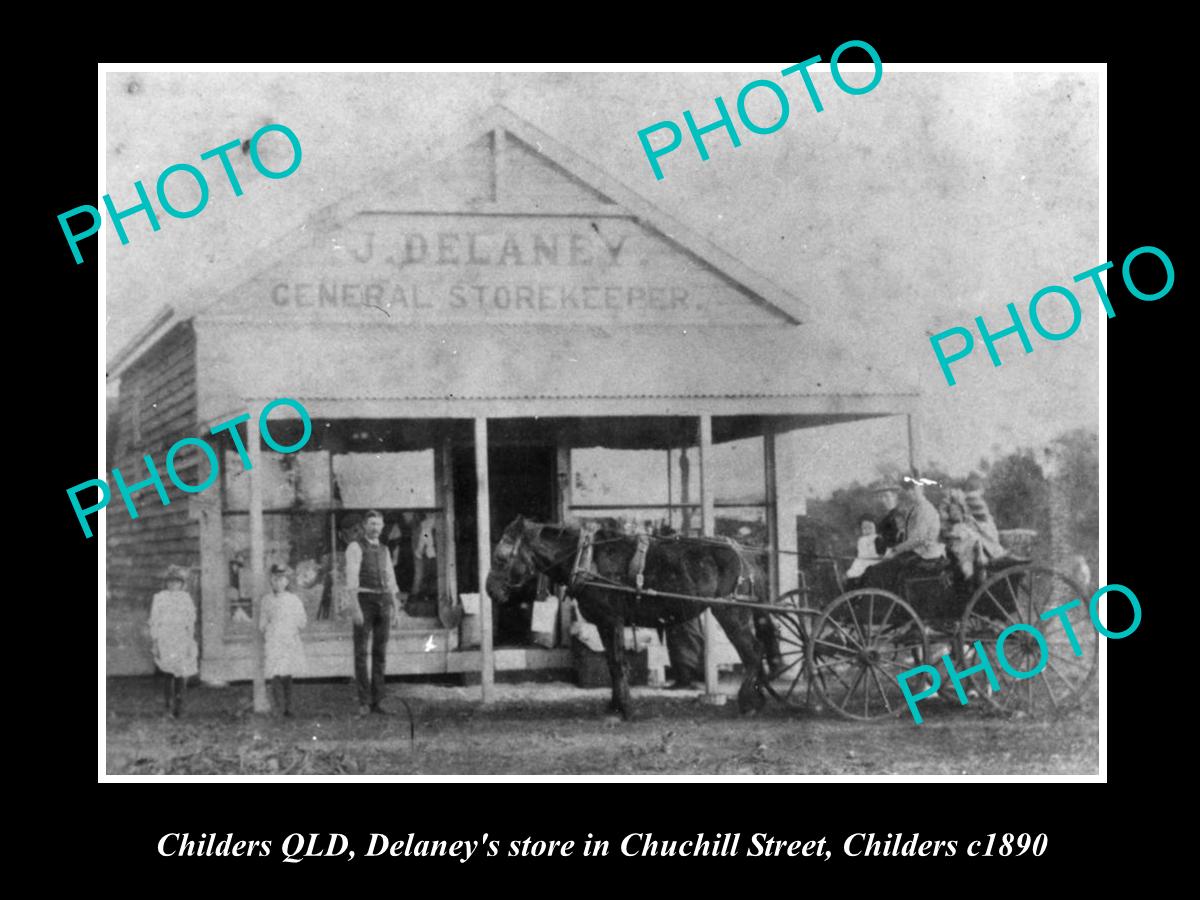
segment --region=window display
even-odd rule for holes
[[[264,455],[256,465],[263,478],[265,565],[289,565],[294,571],[292,590],[303,602],[312,631],[348,629],[350,624],[337,616],[338,599],[344,583],[346,545],[360,536],[363,513],[372,508],[383,512],[385,523],[382,539],[389,548],[400,589],[400,609],[414,617],[436,617],[439,597],[444,590],[445,575],[439,560],[443,526],[442,510],[437,506],[433,450],[369,453],[339,453],[326,450],[308,450],[285,456]],[[251,634],[255,589],[250,568],[249,509],[249,475],[231,464],[224,486],[224,543],[228,572],[226,592],[229,627]]]

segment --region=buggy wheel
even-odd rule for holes
[[[899,674],[925,662],[929,654],[924,626],[913,607],[900,597],[886,590],[863,588],[843,594],[825,607],[814,628],[812,640],[813,651],[809,663],[809,676],[820,699],[846,719],[867,720],[897,715],[907,708],[898,681]]]
[[[804,605],[805,592],[794,590],[781,595],[775,602],[779,606],[787,606],[793,609],[772,612],[772,618],[777,630],[782,665],[772,672],[769,680],[764,677],[763,686],[776,701],[793,708],[811,708],[814,691],[812,681],[808,676],[812,639],[815,624],[821,611]]]
[[[970,598],[957,632],[954,656],[960,672],[981,662],[974,644],[978,641],[986,651],[999,686],[998,691],[983,670],[968,677],[968,700],[978,696],[993,708],[1004,713],[1055,714],[1077,707],[1096,672],[1099,654],[1099,634],[1090,623],[1085,592],[1067,576],[1048,568],[1034,565],[1020,565],[1004,569],[990,576]],[[1080,654],[1075,653],[1069,631],[1055,615],[1044,621],[1042,615],[1077,598],[1083,601],[1065,613],[1079,645]],[[1044,650],[1034,634],[1023,628],[1014,629],[1006,638],[1002,652],[1009,668],[1023,674],[1015,676],[1003,666],[997,644],[1000,634],[1013,626],[1032,626],[1044,638]]]

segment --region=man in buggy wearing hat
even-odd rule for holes
[[[945,565],[945,547],[940,540],[942,523],[938,511],[924,496],[924,486],[935,482],[922,478],[915,472],[902,479],[900,495],[901,503],[882,520],[879,529],[885,544],[892,531],[881,533],[899,523],[899,540],[886,547],[886,555],[883,560],[867,569],[860,580],[861,586],[879,588],[904,596],[904,582],[908,577],[939,572]],[[884,486],[881,490],[891,492],[891,486]]]

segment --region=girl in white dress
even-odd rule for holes
[[[154,659],[158,668],[167,675],[165,695],[167,713],[177,718],[181,715],[187,679],[198,673],[198,648],[194,636],[196,608],[190,595],[185,589],[189,569],[178,565],[170,565],[165,573],[166,588],[153,596],[150,614],[150,633]]]
[[[276,709],[282,708],[284,717],[291,717],[291,685],[293,676],[303,674],[305,662],[301,630],[307,625],[307,617],[302,601],[287,589],[291,572],[288,567],[276,564],[270,570],[271,591],[262,598],[260,626],[265,635],[265,676],[273,680]]]

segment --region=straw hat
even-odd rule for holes
[[[985,515],[989,512],[988,507],[981,490],[972,490],[965,493],[965,500],[967,508],[973,516]]]
[[[186,583],[190,576],[190,569],[184,566],[175,564],[170,564],[166,570],[164,576],[164,581],[178,580]]]
[[[963,489],[951,488],[946,494],[942,503],[947,507],[953,505],[958,507],[962,511],[965,516],[970,511]]]

